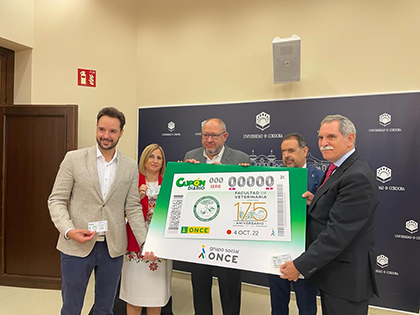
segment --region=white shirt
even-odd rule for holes
[[[206,163],[209,164],[217,163],[221,163],[221,161],[225,148],[225,146],[224,145],[220,152],[211,159],[208,157],[205,150],[203,150],[203,155],[206,159]]]
[[[341,166],[348,157],[355,152],[355,148],[354,148],[348,152],[341,157],[340,159],[335,162],[332,163],[337,166],[337,168]]]
[[[102,196],[103,200],[105,200],[109,192],[111,186],[114,180],[117,166],[118,158],[118,153],[116,149],[113,157],[110,162],[107,163],[99,148],[97,144],[97,165],[98,173]]]
[[[354,148],[348,152],[341,157],[340,159],[335,162],[331,163],[334,164],[336,167],[337,165],[337,168],[341,166],[349,156],[355,152],[355,148]],[[331,175],[335,173],[336,169],[332,172],[332,174]]]
[[[118,153],[115,149],[114,155],[110,162],[107,162],[99,149],[98,145],[96,145],[97,151],[97,165],[99,180],[101,188],[102,199],[105,200],[108,194],[115,177],[116,170],[118,159]],[[65,233],[65,238],[68,239],[67,235],[69,231],[74,228],[69,228]],[[99,233],[99,235],[103,235],[106,233]]]

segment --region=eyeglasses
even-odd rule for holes
[[[207,140],[208,139],[211,137],[214,140],[218,140],[220,136],[224,134],[225,133],[227,132],[225,131],[221,132],[223,133],[217,134],[202,134],[202,138]]]

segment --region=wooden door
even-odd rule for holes
[[[14,83],[14,51],[1,47],[0,48],[0,105],[13,105]]]
[[[52,188],[59,166],[67,151],[77,148],[77,105],[58,106],[48,105],[44,106],[38,105],[15,105],[3,107],[4,111],[2,116],[4,135],[0,139],[4,139],[3,170],[3,187],[1,233],[3,237],[0,242],[1,258],[1,265],[0,284],[5,285],[59,289],[61,281],[60,260],[59,253],[56,249],[56,244],[58,237],[58,232],[51,221],[47,205],[47,200]]]

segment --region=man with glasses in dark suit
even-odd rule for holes
[[[241,295],[241,271],[235,269],[198,264],[191,264],[191,274],[193,290],[194,309],[196,315],[213,315],[211,290],[213,270],[218,277],[220,296],[224,315],[239,315],[240,311]],[[246,153],[228,147],[225,143],[229,135],[227,131],[225,123],[219,118],[212,118],[206,120],[202,127],[202,147],[187,152],[184,158],[184,162],[195,163],[220,164],[250,164],[250,158]]]

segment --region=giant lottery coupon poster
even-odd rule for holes
[[[266,273],[279,274],[279,265],[285,261],[292,260],[300,255],[305,249],[306,201],[301,195],[306,191],[307,169],[254,166],[196,164],[169,162],[166,170],[144,248],[144,251],[152,251],[160,258],[214,265]]]

